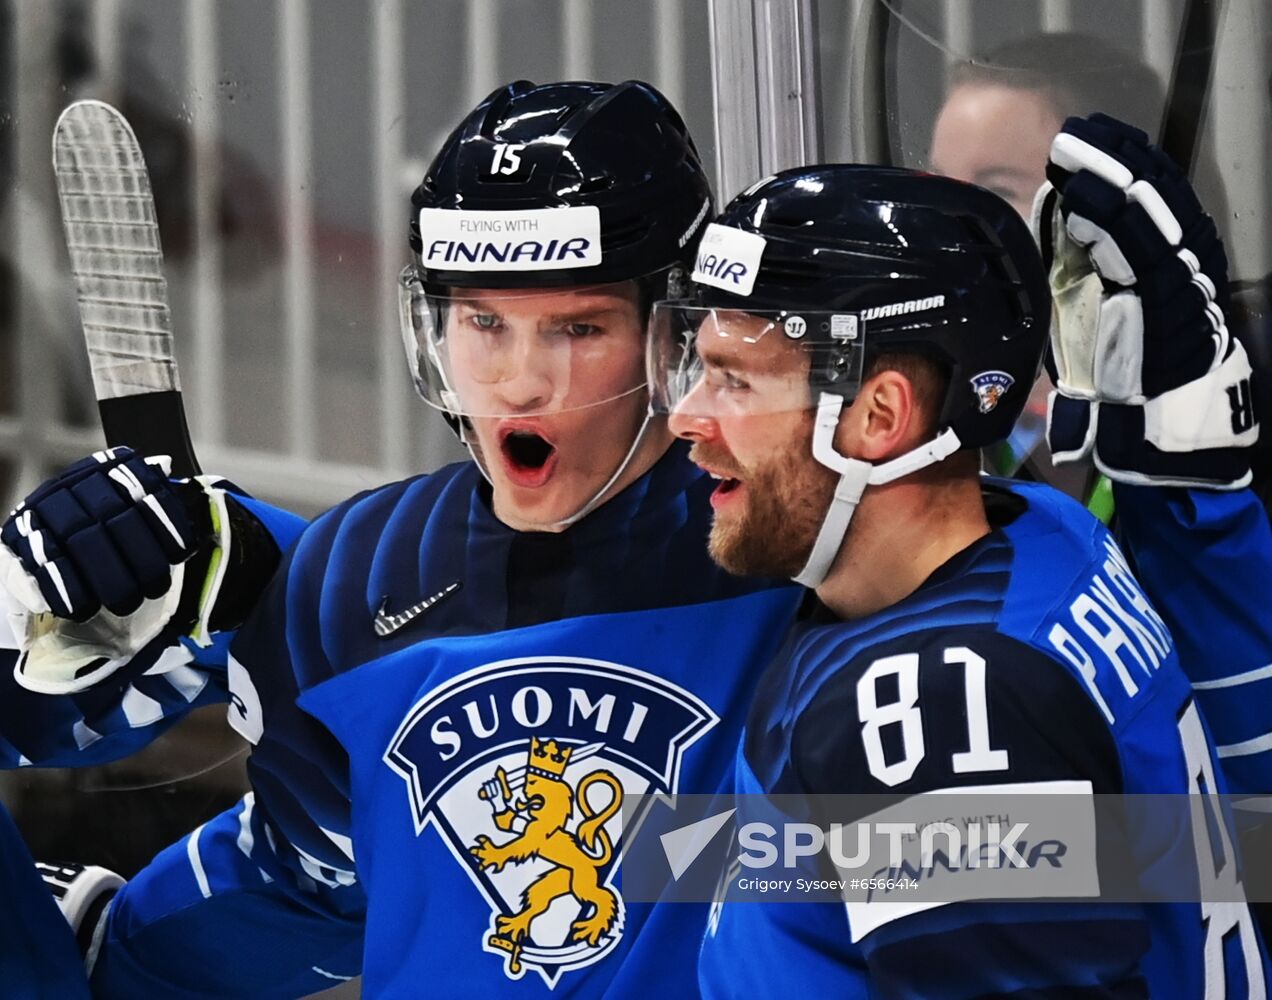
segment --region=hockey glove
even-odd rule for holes
[[[90,972],[99,950],[109,903],[125,883],[124,879],[113,871],[99,866],[76,863],[54,864],[36,861],[35,866],[43,881],[53,896],[63,916],[69,924]]]
[[[1048,365],[1057,387],[1049,406],[1048,439],[1057,465],[1091,455],[1097,467],[1116,481],[1238,489],[1250,480],[1248,450],[1258,438],[1251,391],[1251,370],[1243,347],[1230,335],[1226,324],[1227,260],[1212,219],[1205,214],[1184,173],[1140,131],[1098,113],[1087,119],[1069,118],[1053,143],[1044,186],[1038,191],[1032,220],[1048,269],[1055,308]]]
[[[125,666],[142,648],[163,634],[170,645],[186,634],[206,646],[212,631],[237,625],[245,612],[238,595],[219,602],[228,571],[250,563],[254,581],[266,580],[279,559],[277,547],[259,525],[211,479],[170,482],[166,457],[145,459],[123,447],[97,453],[71,466],[29,495],[0,527],[0,591],[22,654],[17,665],[18,682],[35,691],[58,694],[83,690]],[[233,545],[235,524],[243,525],[246,538]]]

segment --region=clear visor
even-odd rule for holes
[[[692,417],[715,417],[814,409],[820,391],[830,391],[853,399],[860,385],[863,365],[865,329],[857,313],[808,310],[781,310],[746,312],[702,307],[683,302],[658,302],[652,312],[648,360],[653,411]]]
[[[480,417],[536,416],[595,406],[645,390],[645,324],[637,281],[585,287],[518,289],[447,289],[443,295],[426,288],[418,269],[412,264],[401,272],[398,289],[402,338],[410,371],[418,393],[429,404],[457,416]]]

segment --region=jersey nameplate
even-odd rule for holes
[[[1172,639],[1163,620],[1150,603],[1131,572],[1123,554],[1111,538],[1104,541],[1107,558],[1082,591],[1069,603],[1068,614],[1052,625],[1046,636],[1052,647],[1074,667],[1109,724],[1115,724],[1115,715],[1110,703],[1121,704],[1134,697],[1153,676],[1172,650]]]

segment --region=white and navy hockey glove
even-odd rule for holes
[[[1091,456],[1099,470],[1126,483],[1239,488],[1250,482],[1249,450],[1258,437],[1249,363],[1242,345],[1230,335],[1225,318],[1228,296],[1227,260],[1212,219],[1203,210],[1186,176],[1142,131],[1098,113],[1086,119],[1069,118],[1053,142],[1044,185],[1036,196],[1032,223],[1048,268],[1054,308],[1048,367],[1057,387],[1048,406],[1048,439],[1057,465]]]
[[[34,866],[69,924],[90,975],[104,934],[108,905],[126,881],[116,873],[101,866],[74,863],[55,864],[37,861]]]
[[[232,544],[235,521],[256,523],[210,479],[171,482],[167,457],[143,458],[126,447],[94,453],[47,481],[23,501],[0,527],[0,595],[21,652],[15,671],[20,684],[39,693],[61,694],[82,691],[126,666],[141,649],[162,636],[170,645],[186,634],[205,645],[218,624],[212,620],[228,571],[243,560]],[[261,532],[246,531],[266,580],[278,561],[277,547]]]

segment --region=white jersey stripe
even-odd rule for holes
[[[1195,691],[1214,690],[1239,686],[1272,678],[1272,664],[1227,677],[1207,681],[1195,682],[1191,685]]]
[[[128,723],[131,728],[141,728],[162,720],[164,716],[163,708],[158,701],[137,690],[135,686],[130,685],[123,695],[121,702],[121,708]]]
[[[1258,737],[1238,743],[1220,746],[1216,747],[1218,758],[1223,759],[1232,757],[1249,756],[1272,749],[1272,731]]]
[[[350,837],[335,832],[324,827],[320,827],[322,833],[328,837],[335,845],[351,862],[355,860],[352,841]]]
[[[79,719],[72,727],[72,733],[78,749],[83,750],[100,740],[102,735],[89,727],[83,719]]]
[[[204,898],[210,898],[211,891],[198,846],[198,840],[203,828],[202,824],[189,835],[187,842],[187,853],[196,882]]]

